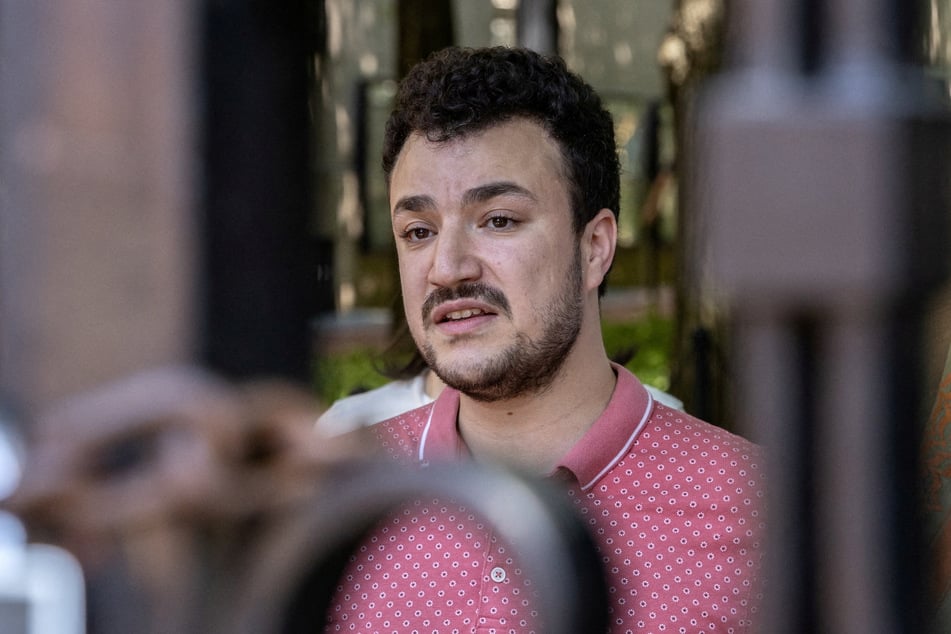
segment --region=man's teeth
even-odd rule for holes
[[[485,311],[475,308],[477,309],[467,309],[458,311],[454,311],[447,314],[446,317],[447,320],[458,320],[465,319],[471,317],[475,315],[483,314]]]

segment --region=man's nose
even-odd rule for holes
[[[444,226],[438,234],[428,281],[437,286],[451,287],[462,282],[475,281],[481,276],[481,261],[476,251],[473,238],[465,227]]]

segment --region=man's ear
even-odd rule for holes
[[[617,221],[612,211],[608,209],[602,209],[589,221],[584,232],[582,240],[582,255],[585,268],[585,285],[587,289],[593,289],[598,287],[604,279],[612,263],[615,254],[617,237]]]

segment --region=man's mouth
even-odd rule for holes
[[[509,303],[502,292],[482,283],[465,282],[453,288],[443,287],[437,288],[427,296],[422,305],[422,322],[428,325],[457,323],[472,319],[471,324],[498,315],[510,315]],[[461,322],[457,329],[463,327]]]

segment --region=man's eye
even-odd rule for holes
[[[430,229],[423,227],[412,227],[404,232],[403,235],[404,239],[411,241],[419,241],[427,239],[432,235],[432,231]]]
[[[512,219],[506,216],[494,216],[489,219],[489,224],[492,228],[499,229],[503,229],[511,227],[514,222]]]

